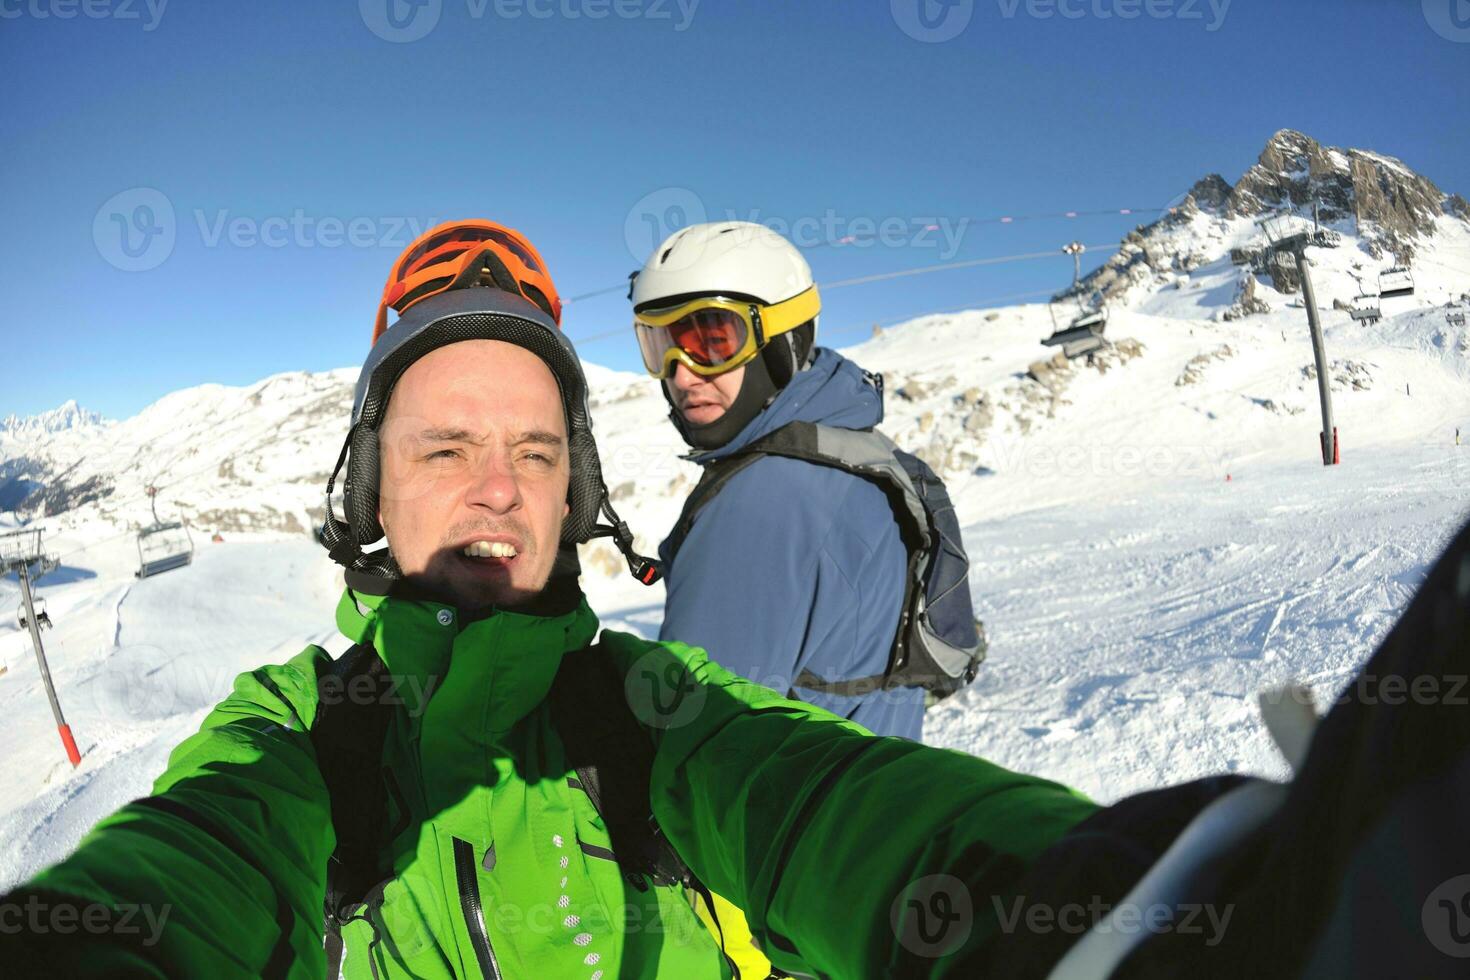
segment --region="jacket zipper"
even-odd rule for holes
[[[453,850],[461,907],[471,942],[482,976],[489,980],[503,980],[486,930],[477,875],[477,869],[473,846],[468,842],[456,837],[453,841]]]

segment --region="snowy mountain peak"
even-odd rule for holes
[[[27,442],[62,432],[109,424],[100,413],[81,408],[75,400],[68,400],[57,408],[35,415],[24,417],[12,414],[0,420],[0,437],[7,437],[18,441]]]
[[[1197,270],[1229,257],[1243,265],[1266,244],[1266,235],[1256,224],[1262,216],[1284,212],[1295,215],[1304,223],[1336,234],[1335,243],[1356,253],[1365,276],[1374,268],[1412,265],[1420,252],[1433,249],[1448,228],[1456,237],[1470,232],[1470,203],[1457,194],[1447,194],[1396,158],[1366,150],[1326,146],[1298,131],[1283,128],[1270,138],[1256,161],[1233,186],[1216,172],[1196,182],[1180,205],[1158,220],[1129,232],[1116,255],[1056,298],[1099,295],[1106,303],[1126,305],[1165,288],[1175,287]],[[1282,293],[1296,292],[1296,278],[1288,269],[1271,282]],[[1234,292],[1246,292],[1252,285],[1242,281]]]
[[[1331,223],[1352,220],[1354,227],[1376,226],[1366,238],[1405,263],[1413,256],[1413,239],[1433,233],[1435,219],[1457,208],[1433,182],[1413,171],[1400,160],[1369,151],[1324,146],[1294,130],[1281,130],[1269,140],[1257,163],[1244,174],[1232,192],[1228,210],[1232,215],[1253,216],[1284,208],[1310,215],[1315,204],[1321,221]],[[1463,200],[1457,200],[1463,217]]]

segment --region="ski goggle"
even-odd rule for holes
[[[820,297],[815,284],[798,295],[773,305],[716,296],[703,297],[672,307],[634,313],[634,330],[647,372],[657,378],[670,378],[679,362],[700,376],[711,377],[737,368],[751,360],[770,338],[790,331],[815,318],[820,311]]]
[[[519,294],[539,306],[560,325],[561,302],[544,263],[536,249],[520,233],[491,221],[472,220],[440,224],[409,245],[396,261],[386,283],[377,314],[373,338],[374,344],[387,328],[387,313],[390,308],[402,314],[412,303],[455,287],[478,284],[491,285]]]

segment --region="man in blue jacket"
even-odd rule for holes
[[[849,697],[822,688],[885,673],[904,597],[908,555],[890,504],[880,487],[851,473],[797,459],[763,455],[734,474],[697,514],[675,552],[669,539],[660,549],[666,566],[667,598],[661,635],[703,646],[723,666],[779,691],[787,691],[882,734],[920,738],[925,691],[913,686]],[[820,298],[807,263],[795,247],[765,226],[744,222],[721,222],[684,228],[659,246],[633,283],[635,330],[648,371],[662,380],[673,423],[694,451],[689,457],[706,468],[794,421],[848,429],[870,429],[883,421],[882,391],[874,377],[833,351],[814,346]]]

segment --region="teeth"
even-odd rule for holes
[[[469,557],[484,558],[488,557],[501,558],[515,558],[518,554],[517,549],[509,543],[503,542],[475,541],[463,549],[463,554]]]

